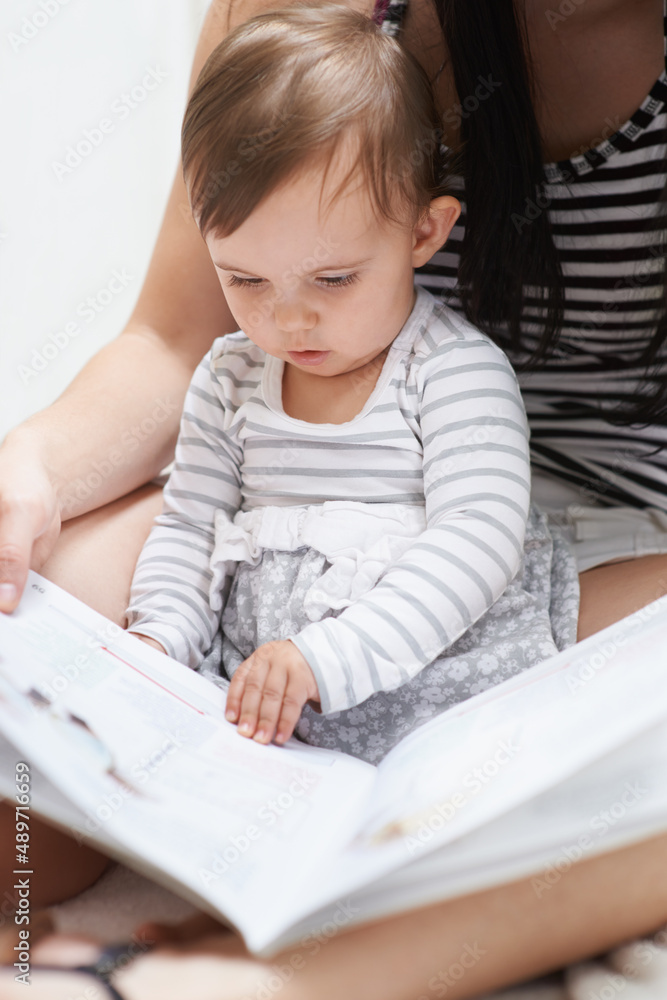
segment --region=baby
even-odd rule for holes
[[[217,339],[195,373],[185,404],[174,467],[164,492],[164,505],[137,564],[128,612],[128,629],[179,660],[215,678],[230,678],[226,712],[241,734],[262,743],[286,741],[295,730],[302,739],[377,761],[405,734],[436,713],[556,652],[549,612],[550,556],[538,515],[529,512],[530,477],[526,419],[513,371],[502,352],[487,338],[414,283],[414,271],[443,246],[461,210],[443,185],[439,120],[428,81],[417,62],[369,19],[342,6],[324,4],[263,14],[238,28],[210,55],[187,107],[182,132],[183,166],[191,207],[240,331]]]

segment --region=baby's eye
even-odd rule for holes
[[[262,284],[264,279],[260,278],[243,278],[233,274],[229,276],[228,285],[232,287],[257,287]]]
[[[355,273],[351,273],[346,275],[328,276],[320,276],[317,280],[325,285],[325,287],[336,288],[351,284],[358,280],[358,275]]]

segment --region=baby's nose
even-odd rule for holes
[[[296,301],[276,303],[274,315],[276,326],[284,332],[296,332],[313,329],[317,321],[317,316],[314,310],[308,307],[306,303]]]

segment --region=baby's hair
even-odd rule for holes
[[[334,154],[350,141],[357,160],[332,196],[332,201],[359,172],[369,191],[373,209],[379,218],[401,224],[412,224],[425,212],[432,198],[445,192],[441,124],[428,76],[415,59],[365,15],[336,3],[298,4],[258,15],[235,29],[211,54],[201,72],[186,109],[182,130],[182,163],[193,214],[203,235],[230,236],[248,217],[259,203],[280,185],[303,168],[323,165],[323,186]]]

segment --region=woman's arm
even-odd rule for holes
[[[11,611],[18,602],[29,568],[41,568],[59,536],[61,521],[99,507],[149,481],[172,457],[184,395],[196,364],[217,337],[236,328],[200,234],[190,216],[184,183],[178,170],[144,286],[130,320],[121,335],[92,358],[62,396],[53,405],[10,432],[0,450],[0,610]],[[271,4],[264,0],[213,0],[199,39],[192,70],[191,87],[207,57],[230,29]]]

